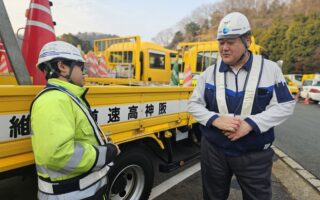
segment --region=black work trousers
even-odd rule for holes
[[[226,156],[223,151],[212,144],[204,137],[202,137],[201,146],[201,166],[203,190],[203,196],[204,200],[224,200],[228,198],[230,190],[230,185],[233,174],[235,175],[240,186],[241,187],[243,200],[270,200],[272,196],[271,178],[271,174],[274,151],[270,148],[263,151],[250,153],[236,157]]]

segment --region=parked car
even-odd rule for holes
[[[316,103],[320,102],[320,79],[316,80],[314,80],[312,86],[310,87],[309,94],[309,98]]]

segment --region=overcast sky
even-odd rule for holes
[[[192,11],[203,4],[214,3],[219,0],[75,0],[52,0],[53,4],[51,8],[53,19],[57,23],[55,30],[58,36],[64,33],[95,32],[114,34],[121,36],[134,35],[141,35],[143,41],[150,41],[160,31],[172,27],[184,17],[191,15]],[[25,11],[29,6],[29,0],[4,0],[14,31],[21,27],[24,27],[26,22]]]

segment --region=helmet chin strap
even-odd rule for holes
[[[69,66],[70,70],[69,73],[65,76],[64,76],[60,74],[60,76],[61,76],[66,79],[67,79],[68,82],[72,84],[76,84],[72,81],[71,77],[74,67],[74,66],[75,65],[73,61],[70,67]]]
[[[248,50],[248,46],[246,42],[246,40],[244,36],[241,36],[240,38],[245,48],[245,51],[244,52],[238,60],[233,64],[230,66],[234,66],[240,63],[241,63],[241,62],[245,57],[247,54]]]
[[[240,63],[241,63],[242,59],[243,61],[244,59],[245,58],[248,51],[247,48],[245,51],[237,61],[233,64],[231,64],[231,66],[235,66]]]

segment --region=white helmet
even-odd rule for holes
[[[41,64],[52,60],[56,58],[61,58],[70,60],[74,61],[85,62],[81,55],[80,50],[74,46],[66,42],[62,41],[54,41],[48,43],[43,46],[40,52],[37,64],[37,68]]]
[[[236,38],[247,33],[251,31],[251,28],[248,20],[246,16],[241,13],[237,12],[232,12],[223,17],[223,18],[220,22],[217,33],[217,40],[221,39],[230,38]]]

